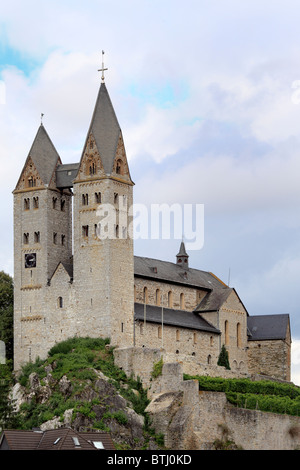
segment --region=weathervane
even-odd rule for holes
[[[44,114],[42,112],[41,114],[41,126],[43,123],[43,118]]]
[[[108,68],[104,68],[104,52],[102,49],[102,68],[97,71],[101,71],[102,72],[102,76],[101,78],[104,83],[105,76],[104,78],[104,71],[108,70]]]

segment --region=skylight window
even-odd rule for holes
[[[79,441],[77,437],[72,437],[73,441],[75,446],[80,446],[80,445]]]
[[[103,443],[100,441],[93,441],[94,446],[98,449],[104,449]]]

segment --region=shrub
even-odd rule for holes
[[[228,352],[226,349],[224,344],[223,344],[220,352],[219,359],[218,357],[217,365],[222,366],[229,370],[230,370],[229,359]]]
[[[151,373],[151,376],[154,378],[156,378],[162,374],[163,362],[163,357],[161,357],[159,361],[153,365],[153,369]]]

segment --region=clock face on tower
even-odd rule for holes
[[[31,268],[36,267],[36,253],[32,253],[28,254],[25,254],[25,268]]]

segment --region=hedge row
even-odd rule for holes
[[[275,382],[266,380],[252,382],[250,379],[226,379],[218,377],[198,376],[192,376],[185,374],[183,379],[196,379],[199,384],[199,390],[208,391],[216,391],[225,393],[228,401],[235,406],[250,409],[256,409],[262,411],[300,416],[300,388],[292,384]]]
[[[184,379],[196,379],[199,383],[199,390],[209,391],[232,392],[247,394],[268,395],[273,395],[292,398],[291,399],[300,399],[300,388],[292,384],[275,382],[266,380],[258,381],[252,381],[249,379],[226,379],[218,377],[198,376],[192,376],[185,374]]]
[[[252,394],[248,393],[242,394],[234,392],[226,392],[226,396],[228,401],[235,406],[250,409],[256,409],[261,411],[299,416],[300,414],[300,399],[292,399],[286,396],[287,397],[272,395],[266,395]]]

